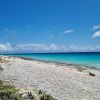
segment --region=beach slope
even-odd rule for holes
[[[35,88],[37,89],[41,89],[48,92],[48,93],[57,98],[57,100],[100,100],[100,77],[98,76],[93,76],[83,72],[77,70],[77,68],[75,68],[70,65],[66,65],[54,63],[44,62],[33,60],[25,60],[20,58],[14,57],[6,57],[2,56],[2,58],[3,58],[9,61],[9,62],[4,63],[0,63],[0,70],[2,67],[2,70],[0,72],[0,79],[5,81],[8,85],[9,84],[22,88],[31,89]]]

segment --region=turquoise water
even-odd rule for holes
[[[84,66],[93,67],[100,68],[100,53],[31,53],[29,54],[12,54],[13,56],[26,57],[33,58],[39,60],[47,61],[54,62],[64,63],[71,64],[83,65]]]

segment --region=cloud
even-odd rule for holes
[[[46,45],[42,44],[30,43],[32,44],[20,44],[16,46],[17,51],[18,50],[27,51],[45,51],[49,49]]]
[[[64,50],[66,48],[63,46],[59,46],[55,44],[45,45],[45,44],[31,43],[23,44],[13,45],[9,44],[11,43],[8,43],[4,44],[0,44],[0,50],[1,54],[3,52],[56,52]]]
[[[59,37],[60,37],[73,32],[76,30],[73,29],[68,29],[70,30],[65,30],[65,31],[60,33],[58,36]]]
[[[66,30],[62,33],[64,34],[71,33],[75,31],[72,29],[68,30]]]
[[[47,52],[50,51],[48,52],[52,51],[50,52],[54,51],[58,51],[63,50],[64,47],[63,46],[59,46],[55,44],[49,44],[51,45],[42,44],[32,43],[30,44],[20,44],[16,46],[16,50],[29,51],[37,52],[44,51],[42,52]]]
[[[15,49],[8,43],[4,44],[0,44],[0,52],[6,52],[13,51]]]
[[[51,50],[58,51],[59,49],[59,47],[55,44],[51,44],[49,48],[49,50]]]
[[[100,29],[100,25],[94,25],[92,29],[94,30],[99,29]]]
[[[100,37],[100,31],[98,31],[94,33],[92,37],[93,38]]]
[[[67,52],[100,52],[100,45],[90,46],[92,45],[80,46],[73,44],[72,44],[67,47]]]
[[[31,43],[24,44],[12,45],[9,43],[5,43],[7,44],[0,44],[0,53],[15,53],[22,52],[23,53],[28,52],[32,53],[30,52],[91,52],[89,51],[93,52],[96,51],[100,51],[100,45],[90,46],[91,45],[87,46],[79,46],[74,44],[68,45],[63,45],[51,44],[47,45],[45,44]]]

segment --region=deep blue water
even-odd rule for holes
[[[64,63],[71,64],[83,65],[84,66],[93,67],[100,68],[100,53],[30,53],[28,54],[9,54],[12,56],[27,57],[33,58],[39,60],[47,61],[54,62]]]

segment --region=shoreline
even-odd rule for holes
[[[59,66],[64,66],[69,68],[73,68],[80,72],[82,72],[86,71],[84,72],[89,71],[87,73],[89,74],[90,73],[95,75],[96,76],[100,77],[100,74],[97,74],[99,71],[100,73],[100,69],[98,68],[86,66],[84,66],[76,64],[70,64],[57,62],[48,61],[40,60],[28,57],[23,57],[11,56],[12,57],[16,57],[24,60],[35,61],[42,62],[50,64],[55,64]],[[96,74],[96,71],[98,71],[97,72]],[[9,56],[8,55],[8,57],[9,57]],[[94,71],[95,71],[95,72],[94,72]]]
[[[95,76],[89,75],[88,71],[87,73],[85,72],[81,69],[83,71],[79,71],[73,66],[63,64],[53,63],[34,60],[27,60],[26,58],[22,59],[22,58],[3,56],[2,58],[9,61],[8,63],[0,63],[1,68],[4,70],[0,71],[0,79],[3,80],[9,84],[13,85],[17,87],[29,89],[40,89],[47,92],[49,94],[50,94],[58,100],[66,100],[66,98],[69,100],[99,100],[100,98],[100,94],[99,96],[100,90],[100,77],[96,75]],[[91,70],[93,70],[92,68]],[[100,71],[99,72],[100,74]]]
[[[41,62],[49,64],[54,64],[58,66],[62,66],[74,69],[80,72],[82,72],[88,74],[92,76],[93,74],[93,76],[97,76],[100,77],[100,69],[95,67],[84,66],[76,64],[72,64],[57,62],[47,61],[36,59],[29,57],[23,57],[19,56],[21,57],[17,56],[9,56],[1,55],[0,58],[1,56],[10,58],[11,57],[18,58],[29,61],[34,61]]]
[[[13,57],[20,58],[24,60],[39,61],[39,62],[52,63],[66,66],[75,66],[76,69],[76,67],[81,68],[83,68],[86,69],[84,68],[89,69],[100,70],[100,68],[95,67],[93,66],[89,66],[78,64],[67,63],[57,62],[49,61],[41,60],[29,57],[25,57],[13,56],[7,56],[9,57]]]
[[[50,53],[43,53],[39,52],[41,53],[16,53],[14,55],[12,54],[0,54],[0,56],[7,56],[14,57],[21,58],[25,60],[34,60],[48,63],[54,63],[68,65],[76,66],[80,67],[81,66],[82,67],[94,69],[100,70],[99,66],[95,66],[94,64],[94,66],[90,65],[92,66],[88,65],[85,65],[72,63],[62,62],[51,61],[41,60],[43,59],[39,60],[41,59],[37,59],[30,57],[26,56],[26,57],[22,55],[27,54],[50,54]],[[84,53],[85,54],[98,53],[100,54],[100,52],[60,52],[54,53],[56,52],[51,52],[52,55],[53,54],[77,54]],[[20,55],[21,54],[21,56],[16,56],[19,54]]]

